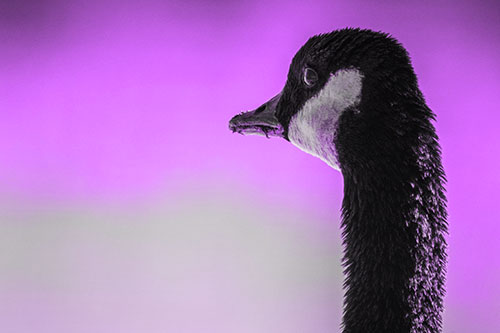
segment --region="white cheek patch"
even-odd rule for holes
[[[302,150],[314,156],[318,157],[335,169],[340,170],[334,145],[334,138],[338,119],[341,113],[346,109],[359,103],[361,99],[361,94],[363,74],[357,69],[352,68],[340,70],[333,74],[325,85],[317,95],[307,100],[302,109],[293,116],[289,124],[288,133],[289,140],[296,146]]]

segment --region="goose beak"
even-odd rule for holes
[[[251,111],[241,113],[232,118],[229,123],[229,129],[233,132],[237,132],[244,135],[257,135],[269,137],[271,136],[284,137],[284,132],[283,127],[279,122],[276,116],[276,107],[282,94],[280,91],[280,93],[256,109]]]

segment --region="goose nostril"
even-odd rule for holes
[[[266,104],[261,105],[259,108],[258,107],[255,111],[255,114],[258,114],[262,112],[266,109]]]

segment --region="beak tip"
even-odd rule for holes
[[[237,132],[243,135],[258,135],[265,136],[269,139],[272,136],[282,136],[283,130],[282,126],[279,122],[275,114],[277,102],[280,100],[281,92],[273,98],[256,109],[251,111],[243,111],[231,118],[229,122],[229,128],[233,133]]]

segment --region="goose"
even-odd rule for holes
[[[283,138],[302,150],[319,158],[343,174],[344,188],[341,216],[344,280],[343,316],[340,329],[344,332],[441,332],[442,326],[443,297],[445,293],[447,217],[445,189],[445,175],[441,160],[441,151],[434,125],[435,115],[427,105],[421,92],[407,51],[396,39],[387,33],[358,28],[345,28],[312,37],[301,47],[292,60],[285,85],[281,92],[255,110],[238,114],[229,121],[229,128],[232,132]]]

